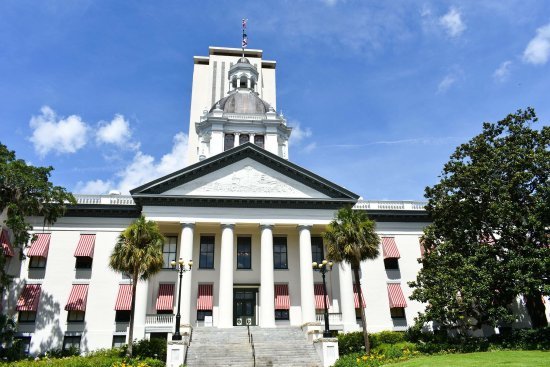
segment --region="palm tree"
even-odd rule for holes
[[[164,238],[155,222],[146,220],[143,216],[141,216],[133,222],[121,233],[110,257],[110,261],[109,266],[115,271],[128,274],[131,278],[132,282],[132,297],[130,315],[130,320],[127,352],[130,357],[132,354],[132,348],[136,290],[138,280],[146,280],[151,276],[161,270],[163,263],[163,255],[162,250]]]
[[[337,212],[335,218],[329,225],[327,231],[322,234],[327,244],[327,259],[337,262],[346,262],[350,264],[353,271],[355,284],[360,291],[361,288],[359,272],[361,262],[365,260],[374,259],[379,256],[379,246],[380,240],[375,231],[375,222],[369,219],[366,213],[358,210],[354,210],[350,207],[344,207]],[[359,295],[358,299],[361,312],[365,349],[365,353],[369,354],[370,350],[364,306],[362,297]]]

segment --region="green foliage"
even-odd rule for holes
[[[75,356],[81,355],[79,349],[73,346],[67,349],[59,348],[57,348],[51,349],[39,355],[39,358],[47,357],[50,358],[59,358]]]
[[[458,147],[444,166],[440,182],[434,186],[426,188],[427,210],[433,221],[425,230],[423,241],[425,256],[421,261],[422,267],[415,282],[408,283],[414,288],[411,298],[429,305],[419,319],[421,323],[433,321],[443,329],[456,331],[463,334],[487,324],[495,326],[514,322],[514,315],[509,306],[520,295],[524,295],[534,327],[547,325],[541,295],[550,293],[550,247],[548,243],[550,216],[550,126],[545,126],[536,131],[529,126],[538,120],[532,108],[510,115],[495,124],[484,123],[482,133]]]
[[[165,367],[165,362],[156,359],[146,358],[131,358],[121,357],[117,355],[121,351],[116,349],[116,353],[106,352],[95,352],[88,356],[78,356],[59,358],[44,357],[37,360],[22,360],[17,362],[5,363],[0,363],[0,367],[86,367]]]
[[[364,352],[364,347],[363,332],[352,332],[348,333],[338,334],[338,339],[339,353],[342,355],[360,352]],[[405,342],[405,332],[383,331],[378,333],[369,334],[370,346],[375,349],[382,344],[395,344]]]
[[[21,247],[27,244],[31,238],[29,231],[33,228],[27,218],[33,216],[43,216],[45,224],[51,224],[64,214],[67,204],[75,204],[75,198],[63,188],[52,184],[49,180],[53,167],[36,167],[29,165],[23,160],[17,159],[14,151],[10,151],[6,146],[0,143],[0,213],[6,212],[5,224],[11,229],[13,236],[13,244],[17,247]],[[0,251],[0,295],[11,281],[4,271],[5,257],[2,251]]]
[[[163,265],[163,258],[162,249],[164,241],[164,237],[160,231],[156,222],[146,220],[142,215],[132,223],[121,233],[110,257],[109,266],[114,270],[122,273],[129,274],[132,280],[132,298],[128,340],[130,341],[127,348],[128,355],[132,357],[133,349],[133,332],[136,292],[136,288],[138,280],[146,280],[161,270]]]
[[[328,226],[327,231],[322,234],[327,245],[327,259],[337,262],[345,262],[350,264],[353,271],[354,279],[354,283],[359,287],[361,286],[359,274],[360,265],[362,261],[378,257],[380,239],[375,231],[375,222],[369,219],[366,213],[358,210],[354,210],[350,207],[344,207],[337,211],[335,218]],[[365,352],[369,354],[370,348],[367,331],[367,326],[363,302],[361,297],[359,297],[359,303],[361,314]]]
[[[153,338],[149,340],[145,339],[140,340],[134,343],[133,352],[133,356],[143,358],[151,358],[160,360],[165,362],[166,358],[167,343],[166,339]]]

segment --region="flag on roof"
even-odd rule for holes
[[[246,48],[248,44],[248,42],[247,35],[243,33],[242,46],[242,48]]]
[[[244,19],[243,17],[242,22],[242,28],[245,29],[246,29],[247,23],[247,19]]]

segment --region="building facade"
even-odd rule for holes
[[[289,161],[288,141],[292,131],[276,108],[275,62],[264,60],[262,51],[210,47],[207,57],[195,57],[189,131],[189,165],[183,169],[133,189],[130,195],[75,195],[78,202],[53,227],[44,227],[41,218],[31,218],[38,239],[19,252],[10,248],[10,232],[2,231],[2,242],[8,258],[7,271],[15,277],[11,289],[3,296],[2,311],[18,319],[18,337],[24,340],[32,354],[59,347],[77,346],[84,351],[126,343],[131,297],[129,278],[108,268],[109,258],[120,232],[141,214],[157,222],[166,239],[163,250],[164,268],[150,279],[137,285],[134,338],[170,337],[174,330],[178,276],[169,263],[174,260],[193,261],[192,271],[182,274],[181,323],[183,328],[200,327],[228,328],[255,325],[264,328],[322,322],[324,304],[321,275],[313,270],[312,261],[321,262],[326,251],[321,235],[340,207],[347,205],[367,212],[377,223],[377,231],[382,240],[380,258],[361,265],[361,288],[353,284],[351,270],[347,264],[336,264],[326,277],[331,330],[353,331],[360,328],[359,297],[363,297],[369,331],[405,330],[424,306],[409,299],[411,290],[406,283],[414,279],[420,267],[417,259],[422,256],[419,239],[429,219],[421,202],[397,201],[364,201],[356,194]]]

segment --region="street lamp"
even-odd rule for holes
[[[173,336],[172,335],[172,340],[175,341],[182,340],[182,336],[180,333],[180,324],[181,316],[180,311],[181,297],[181,293],[182,277],[184,272],[191,271],[192,266],[194,261],[190,260],[186,264],[181,257],[177,262],[175,261],[171,261],[171,265],[173,269],[177,270],[179,273],[179,281],[178,300],[178,304],[176,318],[176,323],[175,332]]]
[[[326,273],[332,270],[333,265],[332,261],[328,262],[325,258],[321,263],[313,262],[312,265],[314,271],[319,271],[322,275],[323,284],[324,314],[325,328],[323,333],[323,337],[327,338],[332,336],[329,329],[329,320],[327,298],[327,293],[326,282],[325,277]]]

